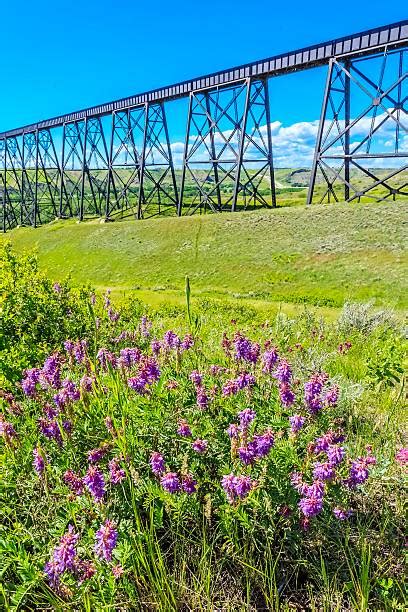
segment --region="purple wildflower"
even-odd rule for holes
[[[326,452],[327,452],[327,457],[330,463],[334,465],[336,465],[340,464],[343,460],[345,456],[345,449],[342,447],[335,445],[329,445],[329,446]]]
[[[180,346],[181,350],[184,351],[188,350],[194,346],[194,339],[192,335],[190,334],[186,334],[183,339]]]
[[[64,348],[67,353],[71,356],[73,355],[74,347],[74,342],[70,340],[66,340],[65,342],[64,340]]]
[[[40,380],[46,385],[44,386],[49,386],[55,389],[59,389],[61,385],[60,377],[60,373],[61,357],[59,353],[54,353],[45,360],[40,376]]]
[[[236,395],[240,389],[236,380],[232,379],[227,381],[226,382],[223,386],[222,390],[222,394],[224,397],[228,397],[234,395]]]
[[[104,496],[105,492],[105,481],[103,473],[95,466],[91,465],[88,469],[87,473],[83,480],[84,483],[96,502],[101,502]]]
[[[230,424],[227,430],[228,435],[231,439],[235,439],[238,438],[239,434],[239,429],[238,425],[234,424]]]
[[[397,452],[395,456],[395,460],[401,465],[403,466],[408,464],[408,448],[402,448],[397,451]]]
[[[44,406],[43,411],[44,414],[47,419],[52,420],[59,414],[59,410],[57,406],[56,405],[54,406],[48,403],[47,402]]]
[[[190,428],[186,420],[183,419],[179,421],[178,426],[177,432],[179,436],[186,437],[191,437],[192,433]]]
[[[107,349],[106,348],[102,348],[98,351],[97,356],[97,358],[100,363],[102,368],[107,371],[109,364],[112,368],[116,368],[117,363],[117,359],[116,355]]]
[[[217,376],[226,370],[224,369],[226,368],[221,367],[223,366],[215,365],[211,365],[209,369],[210,374],[213,376]]]
[[[300,509],[305,517],[309,518],[315,516],[321,512],[323,505],[323,498],[314,496],[309,496],[311,497],[306,497],[300,500],[299,505]]]
[[[156,360],[150,357],[142,357],[141,362],[140,374],[144,377],[148,384],[152,384],[157,381],[160,377],[161,372],[158,364]]]
[[[63,477],[64,482],[70,489],[74,493],[78,496],[82,494],[84,490],[84,484],[82,478],[73,471],[74,470],[69,469],[65,473]]]
[[[257,459],[263,458],[267,456],[274,444],[274,438],[273,433],[271,429],[267,429],[262,435],[256,434],[253,436],[253,440],[249,443],[249,447],[252,451]]]
[[[241,390],[245,388],[250,387],[254,385],[256,381],[255,377],[251,374],[244,372],[239,375],[236,379],[227,380],[222,389],[222,395],[225,397],[238,394],[237,393]]]
[[[152,328],[152,323],[148,318],[146,315],[143,315],[140,322],[139,329],[142,336],[146,338],[149,337],[151,328]]]
[[[281,403],[286,407],[289,407],[294,403],[295,399],[295,395],[292,390],[290,385],[288,383],[282,382],[279,386],[279,394]]]
[[[24,378],[21,383],[22,389],[24,393],[27,397],[33,397],[36,392],[36,386],[39,381],[40,377],[40,370],[37,368],[34,368],[26,370]]]
[[[59,545],[53,551],[52,561],[46,564],[44,571],[48,576],[51,583],[54,585],[58,584],[59,576],[67,570],[71,570],[75,569],[75,563],[77,555],[76,547],[79,537],[79,535],[74,532],[72,525],[69,525],[68,532],[61,537]]]
[[[209,402],[209,398],[207,393],[205,389],[201,386],[196,388],[197,390],[196,402],[198,407],[203,410],[205,410],[208,406]]]
[[[87,375],[85,375],[81,378],[80,383],[80,388],[83,393],[86,392],[91,392],[94,384],[96,380],[92,377]]]
[[[38,476],[42,475],[45,469],[45,460],[43,455],[38,447],[37,447],[33,449],[33,465],[36,472],[37,472]]]
[[[164,335],[163,339],[163,343],[166,348],[171,350],[172,349],[178,349],[181,345],[181,341],[179,337],[176,333],[171,330],[168,330]]]
[[[146,387],[157,381],[160,377],[160,369],[156,360],[150,357],[143,356],[140,360],[138,375],[128,379],[128,386],[138,393],[142,395],[146,392]]]
[[[127,382],[129,387],[130,388],[134,391],[141,395],[143,395],[146,391],[147,382],[145,378],[139,375],[135,377],[128,378]]]
[[[183,476],[182,483],[182,490],[188,494],[192,494],[196,492],[197,482],[196,482],[191,474],[186,474],[188,475]]]
[[[87,453],[88,462],[91,463],[99,463],[104,457],[107,453],[109,449],[109,445],[107,444],[102,444],[101,446],[91,450]]]
[[[201,454],[205,453],[208,447],[208,441],[200,439],[196,439],[192,444],[192,447],[194,451],[200,454]]]
[[[113,458],[109,463],[109,476],[111,484],[118,484],[123,481],[126,475],[124,469],[120,467],[120,460],[117,458]]]
[[[327,374],[325,373],[318,372],[313,375],[309,381],[305,383],[304,388],[304,397],[306,405],[309,411],[313,414],[315,414],[320,411],[323,405],[322,402],[321,394],[324,385],[327,380]]]
[[[293,487],[296,491],[302,494],[303,494],[304,488],[305,488],[305,484],[303,481],[303,475],[299,472],[292,472],[290,476],[290,480]]]
[[[133,348],[125,348],[120,350],[120,355],[116,364],[120,367],[129,369],[137,363],[139,362],[142,356],[141,351],[137,347]]]
[[[119,312],[115,311],[111,308],[109,308],[108,311],[108,316],[110,320],[110,321],[115,323],[119,320],[120,316]]]
[[[280,383],[290,383],[292,376],[292,370],[290,364],[284,359],[280,359],[276,370],[273,375]]]
[[[239,476],[235,476],[233,473],[223,476],[221,483],[224,490],[230,503],[234,503],[238,498],[244,498],[253,488],[255,484],[253,480],[248,476],[243,475]]]
[[[223,476],[221,483],[224,490],[227,496],[228,501],[232,504],[235,500],[235,475],[232,473]]]
[[[156,476],[160,476],[164,472],[165,468],[165,464],[164,459],[161,454],[157,452],[153,452],[151,455],[150,460],[151,469]]]
[[[74,382],[69,379],[65,379],[62,383],[62,389],[58,393],[54,395],[53,399],[56,405],[60,410],[64,408],[68,403],[78,401],[80,398],[80,391],[76,386]]]
[[[238,386],[238,389],[241,390],[248,387],[252,387],[255,384],[256,380],[254,375],[244,372],[237,377],[236,382]]]
[[[96,541],[94,549],[97,556],[101,559],[108,561],[112,561],[112,553],[117,544],[118,534],[115,523],[109,519],[106,519],[104,523],[100,527],[96,534]]]
[[[55,440],[60,447],[63,441],[60,428],[58,422],[55,420],[48,420],[41,417],[38,422],[39,428],[42,434],[46,436],[47,438]]]
[[[318,497],[323,498],[325,491],[325,485],[324,481],[318,480],[314,480],[316,481],[313,481],[312,485],[305,485],[302,494],[308,497]]]
[[[156,356],[158,356],[160,353],[162,347],[161,342],[157,340],[153,340],[151,343],[151,347],[152,353]]]
[[[85,361],[87,345],[87,341],[85,340],[79,340],[74,344],[73,349],[73,354],[77,363],[80,364],[84,362]]]
[[[247,409],[242,410],[238,415],[240,423],[240,427],[242,431],[247,430],[250,424],[252,423],[256,416],[256,412],[250,408],[245,408]]]
[[[335,432],[330,430],[322,436],[316,439],[314,443],[314,452],[316,453],[323,452],[327,452],[330,445],[336,444],[342,442],[345,438],[342,432]]]
[[[334,515],[337,519],[342,521],[348,519],[353,513],[353,511],[349,509],[347,510],[344,509],[339,507],[335,507],[333,510]]]
[[[258,359],[260,351],[260,347],[258,343],[253,343],[248,339],[243,336],[240,332],[237,332],[234,337],[235,359],[244,361],[255,364]]]
[[[195,370],[193,370],[190,374],[190,379],[193,383],[194,385],[199,386],[202,384],[202,375],[199,371]]]
[[[302,428],[305,422],[305,418],[299,414],[295,414],[295,415],[289,417],[289,421],[291,426],[291,432],[295,434],[296,433]]]
[[[276,347],[272,347],[262,355],[262,372],[265,374],[272,374],[273,369],[279,359],[278,352]]]
[[[66,419],[62,421],[62,427],[66,434],[71,435],[73,428],[73,424],[71,420],[70,419]]]
[[[59,562],[53,559],[46,563],[44,567],[44,572],[46,575],[51,586],[56,587],[59,585],[60,575],[59,566]]]
[[[320,480],[329,480],[333,479],[335,475],[335,471],[334,467],[331,463],[327,462],[321,463],[323,462],[316,462],[314,465],[313,474],[314,478]]]
[[[242,498],[246,497],[253,487],[254,483],[252,479],[249,476],[241,475],[235,478],[235,492],[238,497]]]
[[[17,437],[17,434],[13,426],[10,422],[6,421],[2,414],[0,414],[0,435],[4,437],[6,444],[12,446],[14,441]]]
[[[179,492],[181,489],[181,485],[180,480],[177,474],[173,472],[168,472],[161,477],[160,481],[163,488],[166,491],[173,494]]]
[[[337,385],[332,385],[327,392],[324,397],[324,401],[326,405],[330,407],[334,407],[337,405],[339,394],[339,389]]]
[[[345,483],[349,488],[354,488],[363,483],[368,479],[369,473],[369,465],[372,465],[376,463],[375,458],[371,455],[364,457],[360,457],[352,462],[349,473],[349,476]]]
[[[240,447],[238,450],[238,454],[240,459],[244,464],[245,465],[250,465],[254,462],[256,458],[254,452],[252,448],[248,446],[243,446],[245,447]]]

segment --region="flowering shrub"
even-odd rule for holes
[[[263,551],[275,549],[290,564],[315,541],[333,543],[341,531],[355,534],[387,466],[368,441],[357,436],[345,380],[336,374],[335,363],[343,372],[358,339],[340,339],[334,327],[318,334],[310,322],[300,321],[297,328],[276,334],[271,324],[246,334],[233,323],[219,334],[218,347],[205,347],[199,336],[167,329],[145,316],[126,328],[106,295],[95,328],[102,342],[93,347],[87,337],[68,336],[42,362],[26,369],[20,383],[10,392],[2,391],[0,425],[6,468],[6,492],[4,504],[10,514],[5,526],[11,540],[12,515],[22,526],[32,524],[27,509],[32,508],[42,536],[33,536],[25,553],[33,570],[33,602],[44,602],[38,592],[51,592],[58,601],[82,602],[85,593],[93,592],[100,607],[105,587],[114,605],[143,597],[157,585],[156,595],[165,609],[176,609],[175,595],[165,588],[164,559],[183,540],[192,560],[203,543],[202,529],[223,548],[232,565],[238,563],[244,546],[253,563],[262,564]],[[393,469],[401,471],[406,462],[406,449],[393,450]],[[17,571],[10,562],[9,579],[18,582]]]

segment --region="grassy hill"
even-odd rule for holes
[[[406,248],[406,203],[394,203],[314,206],[310,208],[291,207],[255,212],[173,218],[159,218],[139,222],[128,220],[114,223],[58,221],[37,229],[19,228],[1,237],[0,241],[10,240],[18,251],[36,248],[43,268],[55,279],[70,275],[76,283],[90,283],[99,289],[111,288],[115,293],[132,292],[143,300],[155,304],[164,300],[178,302],[183,299],[184,276],[189,274],[195,295],[227,299],[238,299],[261,305],[281,302],[291,304],[307,303],[325,307],[340,307],[347,298],[358,301],[373,299],[377,305],[389,305],[402,309],[408,305],[406,274],[408,260]]]

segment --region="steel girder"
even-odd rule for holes
[[[210,88],[232,86],[238,81],[248,77],[266,78],[299,71],[328,64],[331,58],[368,56],[385,48],[392,49],[406,46],[408,42],[408,20],[403,20],[398,22],[381,26],[332,40],[323,42],[270,57],[178,83],[137,94],[124,98],[66,114],[23,127],[0,133],[0,139],[20,135],[40,129],[51,128],[97,116],[110,115],[115,112],[137,107],[147,103],[160,103],[189,96],[189,94]]]
[[[307,203],[318,202],[368,200],[380,201],[408,195],[408,135],[407,108],[408,94],[407,49],[382,53],[374,57],[341,61],[334,59],[330,61],[319,126],[308,194]]]

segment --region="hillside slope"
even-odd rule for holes
[[[70,274],[76,283],[88,282],[101,289],[109,287],[116,291],[134,290],[139,297],[154,302],[163,297],[178,300],[182,295],[185,274],[189,274],[195,294],[268,301],[299,302],[338,307],[347,299],[362,300],[375,299],[377,305],[387,304],[400,308],[407,307],[406,202],[373,204],[314,206],[309,209],[297,207],[255,212],[176,218],[153,219],[140,222],[132,220],[113,223],[58,221],[37,229],[19,228],[1,237],[0,241],[10,240],[17,250],[37,248],[41,264],[54,279]]]

